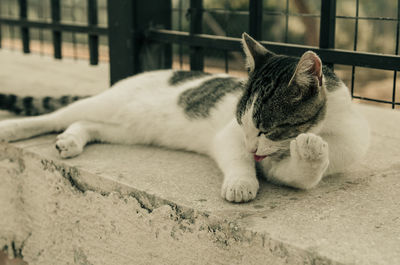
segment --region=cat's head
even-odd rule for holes
[[[325,114],[326,106],[326,90],[324,86],[321,60],[314,52],[308,51],[298,58],[274,54],[244,32],[242,39],[242,43],[246,58],[246,63],[249,73],[249,77],[245,86],[245,91],[237,106],[237,121],[242,126],[248,151],[254,153],[256,161],[261,161],[265,156],[280,157],[288,153],[290,141],[301,133],[318,131]]]

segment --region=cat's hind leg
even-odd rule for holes
[[[126,127],[116,124],[107,123],[92,121],[78,121],[73,123],[61,134],[57,136],[56,142],[55,146],[59,153],[62,158],[69,158],[74,157],[82,153],[84,147],[87,143],[98,141],[98,142],[117,143],[130,143],[129,138],[130,132]]]
[[[30,138],[39,135],[43,134],[57,131],[61,131],[65,125],[58,123],[53,114],[44,115],[35,117],[29,117],[13,119],[0,121],[0,141],[4,141],[8,142],[20,140]]]

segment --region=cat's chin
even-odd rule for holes
[[[266,155],[262,156],[259,156],[254,154],[253,157],[254,155],[254,160],[258,162],[262,161],[263,159],[267,157]]]

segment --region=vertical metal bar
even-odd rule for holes
[[[353,50],[355,51],[357,50],[358,38],[358,31],[359,13],[359,0],[356,0],[356,13],[355,18],[356,16],[355,23],[355,28],[354,39]],[[355,74],[355,66],[352,66],[351,84],[351,95],[353,98],[354,92]]]
[[[182,0],[179,0],[179,12],[178,23],[178,27],[179,31],[182,31],[182,8],[183,10],[182,4]],[[183,67],[183,47],[181,43],[179,43],[179,59],[180,69],[184,68]]]
[[[138,63],[135,53],[134,22],[133,11],[134,13],[134,1],[129,0],[121,1],[117,3],[113,0],[107,0],[108,24],[108,28],[110,68],[110,83],[113,84],[123,78],[133,75],[137,71],[135,67]]]
[[[2,25],[0,22],[0,50],[2,47]],[[0,1],[0,17],[2,14],[2,4]]]
[[[114,0],[107,0],[108,22],[109,53],[110,63],[110,79],[111,85],[119,80],[137,73],[147,70],[166,68],[170,68],[172,62],[171,45],[165,45],[156,43],[146,42],[146,31],[151,26],[170,29],[171,25],[171,1],[165,0],[161,1],[157,0],[119,0],[118,2]]]
[[[98,58],[99,54],[98,49],[99,39],[98,35],[95,35],[89,34],[88,39],[89,37],[89,44],[90,64],[93,65],[97,65],[98,63]],[[98,23],[98,15],[97,4],[97,0],[88,0],[88,24],[91,26],[96,26]]]
[[[8,25],[9,34],[11,41],[10,39],[11,49],[12,51],[15,47],[15,42],[14,44],[15,38],[14,26],[10,25]],[[12,7],[10,2],[7,2],[8,16],[10,17],[14,17],[13,14],[13,7]]]
[[[62,57],[62,45],[61,47],[62,42],[62,38],[61,31],[57,31],[55,30],[52,32],[53,38],[54,58],[59,59],[63,58]],[[53,24],[56,24],[60,23],[61,17],[61,13],[60,0],[51,0],[51,16]]]
[[[29,53],[30,51],[30,42],[29,29],[26,27],[21,27],[21,34],[23,50],[24,53]],[[27,0],[19,0],[19,16],[21,20],[26,20],[27,18]]]
[[[320,34],[319,47],[326,49],[331,49],[335,47],[335,36],[336,14],[336,0],[322,0],[321,3],[321,9],[320,30]],[[327,64],[327,66],[333,68],[333,64]]]
[[[41,28],[39,28],[39,36],[40,50],[39,52],[42,57],[44,54],[44,46],[43,44],[44,40],[43,33],[43,29]],[[37,10],[39,19],[44,20],[43,10],[44,6],[42,2],[39,2],[37,5]]]
[[[162,27],[166,29],[172,29],[172,1],[170,0],[164,0],[161,6],[160,5],[161,13],[159,14],[154,14],[152,15],[159,18],[154,20],[154,21],[157,27]],[[160,55],[161,57],[161,61],[159,65],[156,67],[164,69],[168,69],[172,68],[173,58],[173,53],[172,44],[170,43],[168,44],[162,44],[163,48]]]
[[[249,7],[249,32],[251,36],[255,39],[261,40],[262,38],[262,29],[263,9],[263,1],[259,0],[250,0]]]
[[[2,38],[2,30],[3,26],[4,25],[0,24],[0,50],[2,47],[2,41],[3,43]],[[1,15],[3,14],[2,9],[3,11],[3,6],[1,2],[0,4],[0,15]]]
[[[224,20],[225,22],[225,36],[228,36],[229,34],[229,22],[228,24],[230,12],[225,12]],[[229,71],[229,54],[227,50],[224,50],[224,55],[225,69],[225,73],[228,73]],[[227,1],[225,1],[225,9],[231,11],[230,7]]]
[[[12,50],[14,50],[15,46],[14,40],[15,36],[14,30],[14,26],[9,25],[7,26],[8,30],[9,41],[9,45],[8,49],[9,48]]]
[[[72,32],[72,38],[73,52],[73,56],[74,60],[76,60],[78,59],[77,48],[77,44],[76,33],[74,32]],[[71,9],[71,17],[73,22],[75,23],[76,21],[75,11],[76,9],[76,4],[75,0],[72,0],[72,5],[70,11]]]
[[[201,34],[202,32],[202,25],[203,5],[202,0],[190,0],[190,34]],[[190,49],[190,69],[193,70],[197,70],[202,71],[204,68],[204,59],[203,48],[199,47],[195,47],[191,46]]]
[[[336,9],[336,0],[323,0],[321,4],[321,8],[320,31],[320,36],[319,47],[322,48],[334,48],[335,46],[335,31]]]
[[[398,0],[397,7],[398,7],[397,14],[397,20],[396,35],[395,54],[398,55],[399,53],[399,44],[400,26],[400,0]],[[396,105],[395,106],[396,98],[396,87],[397,75],[397,71],[394,71],[393,85],[392,100],[392,109],[394,109]]]
[[[10,46],[11,50],[14,50],[15,48],[15,37],[14,26],[8,25],[8,29],[9,33],[8,31],[10,38]]]
[[[2,47],[2,25],[0,22],[0,50]],[[2,14],[2,3],[0,3],[0,17]]]
[[[289,16],[289,0],[286,0],[286,4],[285,17],[285,37],[284,42],[287,43],[288,41],[288,32]]]

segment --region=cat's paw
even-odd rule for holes
[[[328,160],[328,144],[320,137],[312,133],[303,134],[297,135],[296,139],[291,141],[290,147],[291,155],[301,161],[309,162],[319,164],[319,162],[326,163]]]
[[[288,182],[289,185],[297,188],[306,189],[310,189],[318,184],[329,164],[328,149],[328,144],[320,137],[311,133],[300,134],[295,140],[291,141],[290,148],[291,156],[293,160],[292,161],[295,173],[294,172],[295,179]]]
[[[69,158],[74,157],[80,154],[83,150],[83,146],[75,136],[71,134],[61,134],[57,136],[55,146],[59,153],[62,158]]]
[[[233,202],[247,202],[252,200],[256,197],[259,186],[258,180],[254,176],[253,178],[247,177],[237,177],[233,178],[225,177],[221,192],[221,196],[228,201]]]

